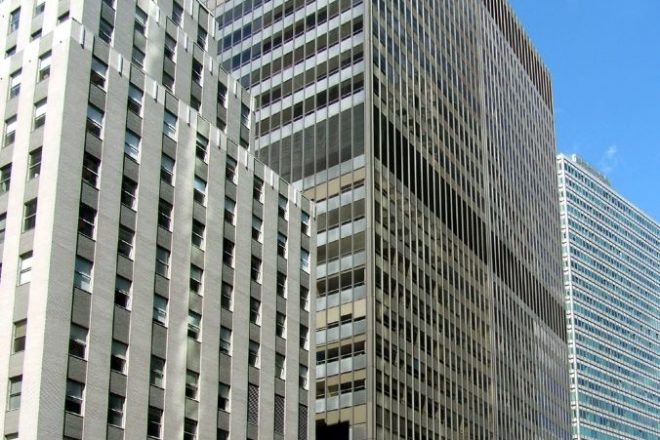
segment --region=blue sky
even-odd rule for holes
[[[552,74],[557,136],[557,151],[564,153],[576,153],[607,175],[615,190],[657,221],[660,221],[660,0],[508,0]]]

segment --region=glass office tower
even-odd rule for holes
[[[317,203],[317,219],[316,418],[318,439],[479,439],[568,438],[570,434],[567,358],[561,270],[560,238],[550,77],[507,4],[500,0],[389,1],[381,0],[231,0],[216,3],[218,59],[255,98],[255,154]]]
[[[639,440],[657,440],[660,435],[660,225],[615,192],[606,179],[578,157],[559,155],[558,162],[564,267],[570,366],[573,439],[588,440],[632,439]]]

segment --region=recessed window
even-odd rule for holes
[[[258,178],[255,178],[254,182],[253,191],[253,199],[259,203],[263,203],[264,197],[264,184],[262,180]]]
[[[232,330],[226,327],[221,326],[220,331],[220,344],[219,346],[220,352],[231,356],[232,342]]]
[[[193,220],[192,229],[192,245],[200,249],[204,249],[205,225],[197,220]]]
[[[6,230],[6,220],[7,216],[6,213],[2,213],[1,215],[0,213],[0,243],[4,243]]]
[[[236,160],[232,158],[229,156],[227,156],[226,167],[226,180],[227,180],[233,183],[236,183],[237,178],[236,173],[237,164]]]
[[[25,350],[26,339],[27,321],[26,319],[15,322],[13,328],[13,334],[12,353],[16,353],[21,352]]]
[[[255,241],[260,242],[262,242],[262,235],[263,223],[261,219],[259,217],[253,216],[252,221],[252,237]]]
[[[192,81],[201,86],[202,86],[203,80],[203,64],[198,61],[195,59],[193,59],[192,66]]]
[[[168,305],[168,299],[160,295],[154,294],[153,311],[153,319],[154,321],[163,325],[167,325],[167,319],[168,311],[167,313]]]
[[[25,232],[34,229],[36,224],[37,210],[37,199],[32,199],[24,204],[23,219],[23,232]]]
[[[126,373],[127,355],[128,349],[128,345],[116,340],[112,340],[111,365],[111,369],[117,372],[124,374]]]
[[[45,4],[46,0],[37,0],[35,4],[34,12],[34,16],[37,16],[42,15],[45,9]]]
[[[29,153],[28,162],[28,173],[27,177],[29,181],[39,176],[40,172],[42,157],[42,149],[41,147],[34,150]]]
[[[198,25],[197,39],[196,41],[198,45],[202,49],[206,50],[207,41],[208,33],[204,28]]]
[[[135,23],[134,28],[135,32],[142,35],[146,34],[148,19],[147,13],[140,8],[136,6],[135,15]]]
[[[174,90],[174,87],[175,81],[174,77],[167,73],[168,72],[163,71],[162,76],[162,84],[165,88],[171,92],[175,91]]]
[[[220,383],[218,393],[218,410],[224,411],[226,412],[230,412],[230,386],[224,383]]]
[[[74,287],[78,288],[85,291],[90,292],[92,291],[92,277],[93,263],[85,258],[76,255],[75,269],[74,274]]]
[[[308,273],[310,272],[310,256],[309,251],[305,250],[306,249],[301,249],[300,254],[300,262],[301,270]]]
[[[25,284],[31,282],[31,273],[33,260],[33,256],[32,252],[28,252],[21,255],[19,261],[18,285]]]
[[[133,260],[134,244],[135,232],[123,226],[119,226],[117,254]]]
[[[286,234],[278,233],[277,240],[277,251],[279,256],[285,258],[287,258],[287,238]]]
[[[197,427],[198,423],[194,420],[185,417],[184,422],[184,437],[183,435],[184,440],[196,440],[197,438]]]
[[[130,303],[131,289],[132,285],[132,281],[128,279],[118,275],[117,274],[115,282],[115,288],[114,303],[119,306],[125,308],[129,308]]]
[[[262,277],[261,271],[262,265],[261,260],[258,258],[253,256],[251,260],[251,280],[258,283],[261,283]]]
[[[209,141],[206,137],[198,133],[197,132],[196,145],[196,157],[205,162],[206,162],[207,158]]]
[[[105,19],[101,17],[99,25],[99,38],[109,44],[112,42],[113,35],[114,29],[113,25]]]
[[[85,384],[72,380],[68,380],[66,390],[65,411],[76,414],[81,415],[83,414],[83,406],[84,392]]]
[[[310,215],[303,211],[301,214],[301,232],[305,235],[310,235],[311,227],[311,222]]]
[[[170,251],[158,245],[156,255],[156,273],[164,277],[169,278]]]
[[[256,325],[261,325],[261,302],[255,298],[250,298],[250,322]]]
[[[13,144],[15,140],[17,125],[17,116],[10,117],[5,122],[4,147]]]
[[[125,176],[124,176],[122,180],[122,184],[121,203],[125,206],[133,210],[137,209],[136,208],[137,202],[137,182]]]
[[[308,384],[309,380],[308,367],[305,366],[301,364],[299,367],[299,387],[305,390],[308,390]]]
[[[150,373],[150,384],[160,388],[164,388],[165,382],[165,366],[166,360],[152,354],[151,358]]]
[[[202,319],[201,315],[192,311],[188,311],[188,337],[195,340],[199,340],[201,332],[201,319]]]
[[[121,396],[116,394],[110,393],[109,397],[108,410],[108,418],[107,420],[108,424],[120,427],[124,426],[123,425],[124,409],[125,398]]]
[[[286,338],[286,315],[282,313],[278,312],[277,311],[276,318],[276,334],[277,336],[282,338]]]
[[[167,230],[171,230],[172,222],[172,215],[173,205],[163,199],[159,199],[158,224],[162,227]]]
[[[309,311],[309,289],[306,288],[301,286],[300,289],[300,305],[301,309],[305,311]]]
[[[186,396],[187,398],[196,400],[198,397],[198,388],[199,374],[191,370],[187,370],[186,375]]]
[[[38,66],[37,81],[39,82],[49,78],[50,74],[51,62],[51,52],[49,51],[39,57]]]
[[[249,127],[250,115],[250,109],[247,105],[243,104],[241,104],[241,124],[247,127]]]
[[[225,203],[224,218],[226,222],[232,225],[235,225],[236,202],[232,199],[228,197],[225,197]]]
[[[132,62],[139,67],[142,68],[144,67],[145,53],[141,50],[135,46],[133,46],[132,53]]]
[[[7,411],[11,411],[20,409],[22,389],[22,376],[17,376],[9,379],[8,397],[7,404]]]
[[[167,155],[163,154],[161,157],[161,173],[160,171],[161,180],[173,186],[174,180],[174,172],[175,160]]]
[[[9,21],[8,34],[15,32],[18,28],[20,24],[20,16],[21,8],[19,7],[11,12],[10,14]]]
[[[78,232],[90,238],[94,239],[95,235],[95,222],[97,214],[97,211],[93,208],[81,202],[79,209]]]
[[[278,271],[277,273],[276,288],[277,295],[278,295],[285,298],[286,297],[287,289],[287,275],[284,273]]]
[[[256,367],[254,368],[259,368],[260,364],[260,346],[258,342],[250,340],[248,350],[248,360],[249,366]]]
[[[234,246],[235,248],[234,242],[224,237],[223,242],[223,263],[230,267],[234,267]]]
[[[173,2],[173,6],[171,18],[173,22],[177,25],[180,25],[182,21],[183,13],[183,8],[179,3],[175,2]]]
[[[107,72],[108,66],[104,63],[93,56],[92,60],[90,78],[90,83],[95,85],[102,89],[106,89]]]
[[[147,436],[155,438],[161,438],[162,424],[162,420],[163,410],[155,407],[150,406],[148,411],[148,415]]]
[[[201,205],[205,205],[206,199],[206,194],[207,182],[203,179],[195,175],[194,182],[194,200]]]
[[[10,82],[9,99],[13,98],[19,95],[22,81],[22,70],[20,69],[10,74]]]
[[[87,113],[86,128],[87,132],[93,135],[98,138],[102,138],[104,116],[104,112],[93,105],[89,104],[88,106]]]
[[[87,183],[93,187],[97,189],[99,174],[100,164],[100,160],[88,153],[85,153],[83,160],[82,179]]]
[[[170,60],[173,62],[175,61],[177,44],[176,40],[168,34],[166,34],[165,39],[164,52],[165,58]]]
[[[275,377],[279,379],[285,380],[286,378],[286,360],[285,356],[279,353],[276,353],[275,364]]]
[[[141,117],[142,112],[143,92],[139,88],[132,84],[130,84],[129,87],[127,105],[127,109]]]
[[[12,166],[10,163],[0,168],[0,193],[4,193],[10,190],[10,182]]]
[[[221,289],[221,305],[223,308],[232,311],[232,306],[233,286],[227,282],[223,282]]]
[[[227,97],[228,91],[227,86],[222,83],[223,82],[218,82],[218,86],[217,99],[218,103],[224,107],[227,107]]]
[[[69,347],[69,354],[77,357],[82,359],[86,359],[87,347],[88,329],[82,327],[75,324],[72,324],[70,328]]]
[[[43,99],[36,103],[35,104],[34,109],[34,113],[33,126],[35,130],[41,127],[45,124],[46,116],[46,111],[47,103],[46,99]]]
[[[307,326],[301,324],[300,327],[300,348],[307,350],[309,349],[309,330]]]
[[[172,113],[165,110],[163,120],[163,133],[170,138],[175,139],[177,131],[177,122],[178,118]]]
[[[201,295],[202,291],[203,279],[203,269],[193,264],[192,263],[190,270],[190,279],[189,284],[190,292]]]
[[[288,220],[288,200],[285,196],[281,195],[279,195],[278,202],[278,216],[284,220]]]
[[[126,155],[137,162],[139,162],[140,150],[140,146],[141,138],[136,134],[130,130],[126,130],[125,139],[124,151]]]

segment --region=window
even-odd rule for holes
[[[28,162],[28,180],[35,178],[39,176],[42,158],[42,149],[41,147],[34,150],[29,153]]]
[[[218,429],[217,432],[217,440],[229,440],[229,432],[225,430],[221,429]]]
[[[105,90],[106,84],[107,72],[108,66],[104,63],[93,56],[92,60],[90,78],[90,83],[95,85],[100,88]]]
[[[35,228],[37,212],[37,199],[32,199],[24,204],[23,217],[23,232],[31,230]]]
[[[124,406],[125,398],[119,395],[111,393],[109,396],[108,413],[108,418],[107,420],[108,424],[114,425],[122,428],[123,424]]]
[[[162,82],[163,86],[171,92],[175,91],[174,90],[174,84],[175,80],[174,77],[167,73],[167,72],[163,71],[162,76]]]
[[[252,281],[254,281],[258,283],[261,283],[262,276],[261,273],[261,268],[262,264],[260,259],[256,257],[252,256],[251,263],[251,277]]]
[[[153,320],[163,325],[167,325],[167,315],[168,299],[162,296],[156,294],[154,295],[153,312]]]
[[[153,355],[151,356],[150,371],[150,384],[160,388],[164,388],[165,378],[165,360],[157,356]]]
[[[264,198],[264,194],[263,192],[264,188],[264,184],[262,180],[258,178],[255,178],[254,182],[253,191],[253,199],[259,203],[263,203]]]
[[[275,362],[275,377],[284,380],[286,379],[286,367],[285,356],[279,353],[276,353]]]
[[[169,278],[169,271],[170,251],[160,246],[157,246],[156,259],[156,273],[164,277]]]
[[[194,199],[198,204],[204,205],[205,203],[206,190],[207,182],[203,179],[195,175],[194,182]]]
[[[69,379],[67,382],[66,392],[65,409],[67,411],[75,414],[82,415],[83,411],[83,400],[84,390],[85,384]]]
[[[276,334],[277,336],[282,338],[286,338],[286,315],[282,313],[278,312],[277,311],[276,318]]]
[[[201,329],[201,315],[192,311],[188,311],[188,337],[195,340],[199,340]]]
[[[196,157],[205,162],[206,162],[207,158],[207,154],[209,141],[206,137],[198,133],[197,132],[196,145]]]
[[[74,274],[74,287],[90,292],[92,291],[92,277],[93,263],[86,259],[76,255],[75,269]]]
[[[261,302],[255,298],[250,298],[250,322],[256,325],[261,326]]]
[[[131,291],[132,281],[116,274],[115,286],[114,303],[119,306],[126,308],[129,308]]]
[[[309,251],[305,250],[306,249],[301,249],[300,254],[300,265],[302,270],[308,273],[310,272],[310,256]]]
[[[311,222],[310,215],[303,211],[302,213],[301,211],[301,232],[305,235],[310,235],[311,227]]]
[[[26,284],[31,281],[31,276],[32,262],[33,256],[32,252],[28,252],[21,255],[20,258],[19,264],[18,285]]]
[[[286,234],[278,233],[277,240],[278,241],[277,246],[277,251],[278,255],[284,258],[287,258],[287,238]]]
[[[224,383],[220,383],[218,393],[218,410],[224,411],[226,412],[230,412],[230,386]]]
[[[131,158],[137,162],[139,162],[140,146],[141,138],[136,134],[130,130],[126,130],[125,139],[124,151],[127,156]]]
[[[111,369],[115,371],[120,373],[125,374],[126,370],[127,358],[128,345],[116,340],[112,340],[111,363]]]
[[[18,29],[20,21],[20,13],[21,9],[20,7],[13,10],[10,14],[9,21],[8,34],[10,34],[14,32]]]
[[[197,40],[196,40],[198,47],[199,45],[202,49],[206,50],[207,41],[208,33],[204,28],[198,25]]]
[[[16,51],[16,45],[13,45],[5,51],[5,58],[15,55]]]
[[[200,249],[204,249],[205,225],[197,220],[193,220],[192,227],[192,245]]]
[[[22,376],[17,376],[9,379],[8,399],[7,406],[8,411],[16,410],[20,408],[22,387]]]
[[[308,340],[309,342],[309,330],[307,326],[301,324],[300,327],[300,348],[307,350],[309,349]]]
[[[128,92],[127,109],[141,117],[142,111],[143,93],[140,89],[132,84],[130,84]]]
[[[46,116],[46,105],[47,103],[46,99],[43,99],[36,103],[35,102],[34,110],[34,114],[33,125],[35,130],[41,127],[45,124]]]
[[[167,230],[171,230],[172,220],[172,213],[173,205],[169,203],[162,199],[159,199],[158,224],[162,227]]]
[[[173,62],[175,62],[177,42],[175,39],[168,34],[166,34],[165,37],[164,54],[166,59],[168,59]]]
[[[6,213],[2,213],[1,215],[0,213],[0,243],[3,243],[5,238],[6,226]]]
[[[288,219],[288,199],[284,196],[280,194],[278,200],[278,216],[283,219],[286,220]]]
[[[184,440],[196,440],[197,436],[197,421],[188,418],[184,418]]]
[[[14,143],[15,139],[16,132],[17,126],[17,117],[13,116],[5,121],[5,128],[4,145],[7,146]]]
[[[137,34],[145,35],[148,21],[147,13],[140,8],[136,6],[135,15],[135,22],[134,29]]]
[[[173,2],[173,6],[172,15],[171,17],[173,22],[177,25],[181,24],[182,20],[183,12],[183,8],[179,3],[175,2]]]
[[[232,298],[233,288],[231,284],[224,282],[223,281],[221,289],[221,306],[228,310],[232,310]]]
[[[220,352],[231,356],[232,336],[232,330],[226,327],[221,326],[220,331]]]
[[[49,51],[39,57],[38,66],[37,82],[39,82],[49,78],[50,74],[51,60],[51,52]]]
[[[11,171],[12,167],[10,163],[0,168],[0,193],[4,193],[10,190],[10,183]]]
[[[141,68],[144,67],[145,54],[143,51],[139,49],[135,46],[133,46],[132,53],[132,62]]]
[[[70,330],[69,345],[69,354],[77,357],[82,359],[86,359],[87,342],[88,334],[88,329],[82,327],[72,323]]]
[[[168,111],[164,111],[163,128],[163,133],[170,138],[175,139],[177,131],[177,116]]]
[[[227,106],[227,95],[228,91],[227,86],[222,83],[223,82],[218,82],[218,87],[217,100],[219,104],[225,107]]]
[[[190,272],[190,276],[189,287],[191,292],[201,295],[202,290],[203,278],[203,269],[202,269],[195,265],[191,265]]]
[[[45,8],[45,4],[46,0],[37,0],[35,4],[34,12],[34,16],[36,16],[40,15],[44,12]]]
[[[250,109],[247,105],[243,104],[241,104],[241,124],[247,127],[249,126],[250,113]]]
[[[299,387],[305,390],[308,390],[308,367],[304,366],[303,364],[299,365]]]
[[[133,260],[133,253],[135,232],[123,226],[119,227],[118,239],[117,254]]]
[[[81,203],[79,207],[79,211],[78,232],[90,238],[94,239],[95,231],[95,223],[97,211],[91,207],[83,203]]]
[[[21,86],[22,78],[22,70],[20,69],[11,74],[10,79],[10,84],[9,99],[13,98],[19,95]]]
[[[287,289],[287,275],[284,273],[278,271],[277,274],[277,284],[276,289],[277,295],[278,295],[285,298],[286,297]]]
[[[249,424],[256,425],[258,424],[259,398],[259,387],[256,385],[248,384],[247,415],[247,421]]]
[[[15,322],[13,326],[13,336],[12,353],[16,353],[21,352],[25,350],[26,338],[27,321],[26,319]]]
[[[174,178],[174,169],[175,163],[174,159],[167,155],[163,154],[161,157],[161,173],[160,171],[161,180],[173,186]]]
[[[300,308],[305,311],[309,311],[309,289],[306,288],[301,286],[300,289]]]
[[[86,126],[87,132],[99,138],[103,137],[102,136],[103,126],[104,112],[99,109],[89,103],[87,111],[87,119]]]
[[[161,438],[161,434],[162,420],[163,410],[150,406],[148,412],[148,418],[147,435],[150,437]]]
[[[225,222],[229,223],[230,224],[235,225],[235,218],[236,202],[232,199],[228,197],[225,197],[225,205],[224,216]]]
[[[136,207],[137,186],[137,182],[125,176],[124,175],[122,182],[122,186],[121,203],[134,211]]]
[[[258,242],[262,242],[262,229],[263,223],[261,219],[255,216],[253,216],[252,221],[252,238],[256,241]]]
[[[99,25],[99,38],[109,44],[112,42],[113,34],[114,29],[112,24],[105,19],[101,17]]]
[[[87,183],[93,187],[96,188],[98,184],[99,171],[100,167],[100,160],[88,153],[85,153],[83,160],[82,179]]]
[[[198,399],[198,388],[199,374],[191,370],[187,370],[186,375],[186,397],[192,399]]]
[[[258,342],[250,340],[249,345],[248,362],[251,367],[259,368],[260,364],[260,346]]]
[[[192,80],[197,84],[201,86],[202,86],[203,80],[203,64],[198,61],[195,59],[193,59],[192,66]]]
[[[237,178],[236,171],[237,165],[237,161],[229,156],[227,156],[226,165],[226,180],[227,180],[233,183],[236,183]]]
[[[235,244],[230,240],[224,237],[223,242],[223,263],[230,267],[234,267],[234,250]]]

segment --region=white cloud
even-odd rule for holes
[[[599,164],[601,170],[605,175],[609,175],[618,165],[618,150],[616,145],[610,145],[603,154],[600,159]]]

